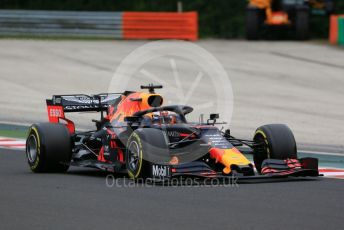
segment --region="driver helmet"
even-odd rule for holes
[[[152,115],[152,123],[155,124],[175,124],[177,120],[176,115],[169,111],[157,111],[159,112],[154,112]]]

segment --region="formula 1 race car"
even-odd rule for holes
[[[165,180],[175,177],[226,178],[235,175],[241,178],[270,178],[294,176],[319,176],[317,159],[309,158],[297,159],[297,152],[295,140],[291,130],[284,124],[273,124],[261,126],[256,130],[253,140],[244,140],[232,137],[229,129],[223,132],[216,127],[219,114],[211,114],[208,120],[204,123],[203,118],[198,122],[187,122],[186,115],[193,111],[192,107],[184,105],[169,105],[163,106],[163,97],[154,91],[161,86],[149,85],[140,87],[150,92],[138,92],[126,91],[122,93],[87,95],[56,95],[46,101],[49,119],[48,123],[33,124],[30,128],[26,143],[26,154],[30,168],[34,172],[66,172],[71,165],[96,168],[115,173],[127,173],[132,179],[146,179]],[[100,120],[94,120],[96,129],[91,131],[77,132],[73,122],[65,117],[65,113],[72,112],[86,112],[95,111],[100,112]],[[249,146],[253,155],[254,165],[238,150],[237,146]]]

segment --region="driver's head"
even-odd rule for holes
[[[155,124],[175,124],[177,119],[176,120],[176,115],[175,115],[168,111],[160,111],[158,112],[154,112],[152,115],[152,123]]]

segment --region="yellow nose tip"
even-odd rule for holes
[[[229,167],[225,167],[223,170],[223,173],[228,174],[232,171],[231,170]]]

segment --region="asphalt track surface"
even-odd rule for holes
[[[272,229],[341,229],[344,223],[343,216],[344,202],[343,198],[344,188],[344,180],[340,180],[323,178],[315,180],[308,180],[281,182],[240,184],[236,187],[145,187],[141,186],[133,187],[106,187],[106,174],[92,170],[76,168],[71,168],[67,174],[34,174],[29,170],[23,151],[13,150],[0,150],[0,217],[1,229],[45,229],[164,229]]]
[[[260,125],[272,123],[287,123],[293,131],[299,146],[306,150],[344,153],[344,125],[343,121],[344,107],[343,87],[344,83],[344,53],[342,48],[314,42],[264,41],[255,42],[222,40],[199,40],[196,44],[211,53],[221,64],[227,73],[232,83],[234,96],[234,109],[230,125],[233,135],[242,138],[252,138],[255,130]],[[110,82],[122,60],[135,49],[147,43],[147,41],[79,41],[29,40],[13,40],[1,39],[0,44],[0,123],[5,122],[30,124],[47,120],[45,100],[54,94],[81,93],[91,94],[108,91]],[[144,70],[166,81],[165,89],[176,86],[169,60],[162,58],[151,62],[144,66]],[[186,94],[195,80],[199,69],[182,59],[174,59],[182,84],[180,91]],[[208,76],[204,76],[197,86],[188,104],[192,106],[212,101],[216,98],[215,91],[206,80]],[[139,84],[158,83],[138,71],[134,74],[135,78],[125,90],[139,90]],[[81,127],[89,128],[91,117],[75,114],[69,116]],[[165,98],[167,102],[177,95],[175,93]],[[221,120],[227,121],[230,118],[220,115]],[[214,112],[210,107],[206,114]],[[92,118],[99,118],[94,113]],[[198,119],[198,113],[193,113]],[[165,97],[165,91],[161,91]]]

